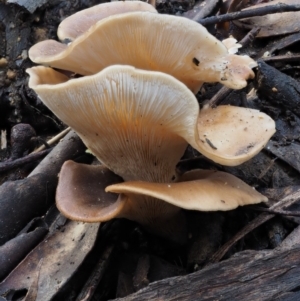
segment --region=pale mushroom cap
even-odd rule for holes
[[[193,141],[188,141],[193,147],[212,160],[223,165],[234,166],[238,165],[248,160],[261,151],[271,137],[275,132],[275,122],[267,115],[257,110],[243,108],[232,106],[219,106],[216,108],[207,107],[201,110],[198,120],[198,127],[199,139],[196,141],[197,145],[194,145]]]
[[[226,47],[214,37],[201,25],[185,18],[146,12],[131,12],[106,18],[98,22],[63,50],[58,44],[56,54],[43,51],[47,48],[49,41],[43,41],[33,46],[29,51],[29,55],[32,61],[83,75],[95,74],[108,66],[117,64],[130,65],[141,69],[159,71],[172,75],[185,84],[196,94],[203,82],[219,82],[231,88],[238,89],[245,87],[247,83],[246,79],[255,77],[252,68],[257,64],[247,56],[240,56],[229,54]],[[53,41],[51,41],[51,48],[55,49]]]
[[[95,75],[70,80],[66,83],[64,76],[50,68],[40,66],[26,70],[30,74],[29,87],[34,89],[45,104],[64,122],[74,129],[94,155],[110,169],[127,180],[142,180],[158,182],[170,181],[175,175],[175,167],[187,146],[186,138],[194,139],[197,134],[197,120],[199,112],[199,105],[193,93],[183,84],[169,75],[158,72],[140,70],[127,66],[112,66]],[[61,85],[54,80],[55,76],[62,80]],[[52,79],[46,84],[48,77]]]
[[[88,30],[88,29],[99,21],[105,18],[113,15],[125,13],[135,11],[147,11],[155,13],[157,12],[155,8],[151,5],[147,3],[139,1],[113,1],[115,2],[104,3],[88,8],[78,12],[63,20],[60,24],[58,28],[57,35],[61,41],[66,40],[72,41],[77,38]]]
[[[184,151],[188,143],[207,157],[218,163],[231,166],[238,165],[250,159],[261,150],[275,131],[275,123],[270,117],[259,111],[231,106],[220,106],[214,109],[205,107],[199,114],[199,106],[193,94],[181,83],[174,78],[163,73],[139,70],[126,66],[112,66],[95,75],[70,80],[64,75],[50,68],[42,67],[37,67],[27,70],[30,75],[29,86],[35,90],[47,106],[64,122],[75,129],[89,149],[104,163],[112,170],[126,180],[144,180],[158,182],[167,182],[175,176],[174,171],[177,163]]]
[[[120,193],[127,195],[138,194],[160,199],[178,207],[190,210],[211,211],[223,210],[221,211],[231,210],[243,205],[256,204],[262,202],[266,202],[268,199],[253,188],[234,176],[224,172],[205,170],[195,170],[184,174],[179,180],[181,182],[171,183],[154,183],[138,181],[121,183],[109,186],[105,190],[109,192]]]

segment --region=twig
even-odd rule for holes
[[[6,134],[7,136],[6,130],[1,130],[1,136],[0,145],[0,149],[4,149],[7,147],[7,143]]]
[[[239,43],[240,44],[244,47],[245,47],[252,43],[260,31],[262,29],[258,27],[255,27],[251,29]]]
[[[297,61],[297,63],[300,59],[300,55],[278,55],[280,56],[266,57],[262,57],[262,61],[263,60],[266,62],[282,62],[282,61],[286,62],[290,62]]]
[[[287,216],[291,216],[300,217],[300,212],[298,211],[292,211],[280,210],[276,210],[267,208],[259,207],[251,207],[251,209],[259,211],[264,212],[271,214],[282,215]]]
[[[205,104],[207,104],[211,107],[215,107],[222,102],[222,100],[226,98],[232,91],[233,90],[224,86]],[[260,29],[261,28],[253,28],[252,30],[248,32],[245,36],[239,43],[240,44],[244,47],[248,46],[251,42],[252,43],[258,33],[259,33]]]
[[[273,168],[275,161],[279,158],[275,157],[277,158],[272,159],[266,168],[264,168],[258,177],[258,179],[262,179],[267,173],[270,169],[272,166]]]
[[[55,143],[65,136],[70,130],[71,128],[69,127],[67,128],[52,138],[46,142],[49,146],[53,145]],[[39,152],[45,149],[46,148],[45,145],[42,145],[32,152],[32,154],[35,153]]]
[[[95,291],[99,283],[103,277],[105,273],[111,258],[114,247],[110,245],[104,250],[104,252],[101,257],[96,264],[89,278],[85,284],[79,295],[76,299],[76,301],[87,301],[92,300]]]
[[[205,106],[207,104],[211,107],[215,107],[223,101],[227,96],[231,94],[233,90],[224,86],[206,103],[205,102]]]
[[[286,12],[300,11],[300,4],[293,5],[289,5],[282,3],[277,3],[279,4],[265,6],[263,7],[253,9],[249,9],[241,11],[226,14],[210,17],[204,19],[196,20],[199,23],[205,26],[209,25],[223,22],[236,20],[246,18],[258,16],[262,16],[270,14]]]
[[[51,149],[47,149],[38,153],[32,154],[30,154],[22,158],[17,159],[12,161],[7,161],[0,163],[0,173],[5,172],[12,169],[28,163],[30,163],[40,159],[46,155],[51,151]]]
[[[214,263],[220,261],[223,257],[233,245],[246,235],[256,228],[269,220],[275,216],[275,214],[272,214],[262,213],[242,229],[235,235],[226,243],[215,253],[213,255],[210,260],[210,263]],[[273,210],[278,211],[282,210],[282,208],[289,207],[299,199],[299,192],[295,192],[294,194],[287,197],[280,201],[279,201],[269,208],[269,210]]]

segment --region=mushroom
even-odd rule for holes
[[[79,36],[70,34],[61,34],[62,29],[67,32],[65,25],[60,27],[59,34],[61,38],[75,37],[74,41],[68,45],[65,45],[53,40],[43,41],[33,46],[29,51],[29,57],[36,63],[74,72],[83,75],[92,75],[111,65],[131,65],[139,69],[159,71],[172,75],[185,84],[194,93],[198,92],[203,82],[219,82],[232,89],[240,89],[246,86],[246,79],[255,77],[252,68],[257,66],[256,62],[246,55],[242,56],[229,53],[227,47],[213,36],[201,25],[183,17],[163,15],[147,11],[140,11],[113,15],[99,21]],[[76,14],[72,20],[71,24],[77,21]]]
[[[48,67],[39,66],[27,70],[30,76],[29,87],[33,88],[45,104],[64,122],[74,129],[86,145],[105,167],[87,166],[67,161],[62,168],[56,195],[57,206],[62,213],[72,219],[89,222],[99,222],[122,217],[137,221],[150,231],[178,241],[183,241],[185,237],[184,227],[185,221],[180,208],[203,210],[230,210],[240,205],[253,204],[268,199],[234,176],[222,172],[208,171],[193,171],[178,178],[175,171],[176,165],[187,147],[188,143],[214,161],[228,165],[236,165],[250,159],[262,148],[275,131],[274,121],[266,115],[255,110],[224,106],[220,106],[215,109],[207,108],[199,112],[199,105],[193,93],[182,83],[171,76],[163,73],[136,69],[130,66],[117,65],[109,67],[94,75],[72,79]],[[106,191],[120,194],[118,198],[103,195],[103,190],[107,184]],[[121,179],[113,176],[109,169],[126,181],[121,184]]]
[[[60,24],[58,28],[57,35],[61,41],[73,41],[88,30],[99,21],[107,17],[115,15],[129,12],[140,11],[148,11],[153,13],[157,12],[155,8],[151,5],[144,2],[138,1],[115,1],[113,2],[103,3],[80,11],[63,20]]]

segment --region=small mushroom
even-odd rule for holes
[[[227,48],[229,53],[232,54],[234,54],[238,52],[238,49],[242,47],[242,45],[238,43],[236,39],[232,37],[229,37],[229,38],[222,40],[222,42],[226,47]]]
[[[201,25],[183,17],[156,14],[152,12],[129,12],[105,18],[99,21],[88,30],[83,33],[67,46],[53,40],[43,41],[33,46],[29,51],[29,55],[32,61],[60,69],[67,70],[83,75],[92,75],[111,65],[131,65],[140,69],[158,71],[170,74],[185,84],[196,94],[204,82],[219,82],[232,89],[240,89],[246,86],[246,80],[255,77],[252,68],[258,64],[248,56],[241,56],[229,53],[227,47],[213,36]],[[61,38],[69,37],[69,34],[60,34]],[[62,26],[66,32],[66,25]],[[75,14],[74,19],[78,20]]]
[[[136,69],[130,66],[110,66],[94,75],[68,80],[67,76],[47,67],[39,66],[27,70],[30,76],[29,87],[34,89],[45,104],[64,122],[73,128],[96,157],[108,168],[123,179],[126,183],[120,184],[121,179],[111,178],[118,184],[108,182],[102,183],[103,167],[86,166],[68,162],[64,164],[60,176],[56,199],[59,210],[70,218],[88,222],[105,221],[114,217],[125,217],[139,222],[150,231],[181,242],[185,236],[184,218],[180,208],[204,210],[228,210],[239,206],[268,200],[236,177],[221,172],[199,171],[184,175],[178,179],[175,170],[176,165],[187,147],[188,143],[216,162],[223,162],[228,165],[236,165],[249,159],[259,151],[275,131],[275,124],[269,116],[254,110],[224,106],[213,109],[205,109],[199,113],[199,105],[193,93],[182,83],[171,76],[163,73]],[[107,199],[103,196],[103,189],[106,185],[109,192],[121,193],[117,200],[110,195]],[[249,127],[245,132],[245,124]],[[247,148],[250,143],[254,147]],[[251,133],[254,127],[255,134]]]

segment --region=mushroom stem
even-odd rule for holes
[[[129,219],[135,221],[143,226],[144,229],[149,232],[177,243],[183,244],[186,243],[187,235],[186,219],[182,210],[178,207],[153,197],[139,194],[120,194],[118,201],[127,203],[117,217]]]

